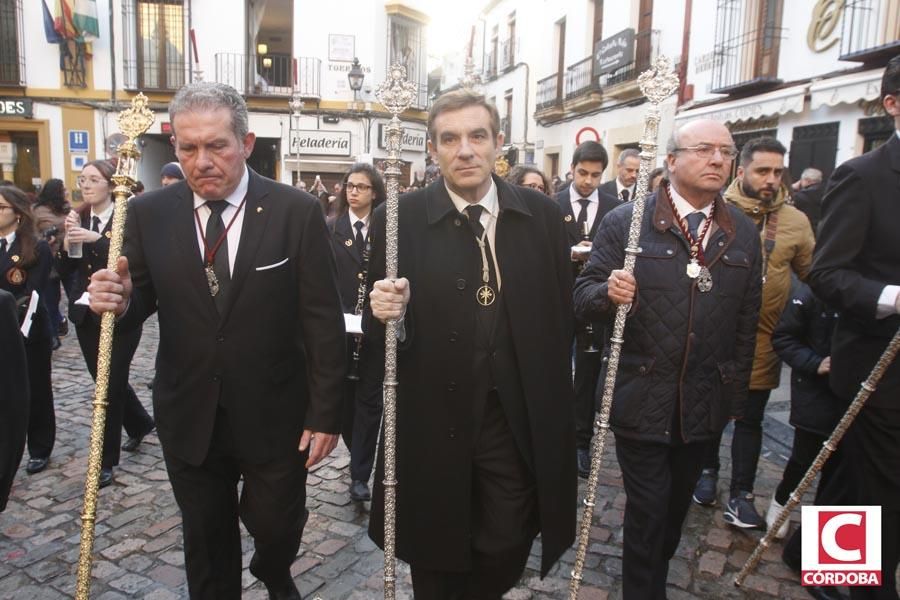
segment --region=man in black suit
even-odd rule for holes
[[[640,156],[639,151],[633,148],[627,148],[620,153],[617,160],[617,175],[615,179],[600,185],[599,189],[603,192],[616,198],[621,202],[627,202],[633,200],[636,189],[636,184],[640,166]]]
[[[900,220],[900,59],[899,55],[889,61],[882,79],[881,96],[885,111],[893,117],[897,133],[879,148],[844,163],[833,172],[825,193],[817,247],[808,281],[815,293],[841,312],[832,340],[830,381],[832,389],[848,403],[853,399],[890,340],[900,327],[900,244],[896,243]],[[896,572],[900,555],[900,405],[900,361],[893,361],[847,433],[844,450],[857,480],[851,488],[857,492],[856,504],[882,506],[882,587],[851,587],[852,599],[897,599]]]
[[[340,427],[341,391],[346,365],[343,318],[328,233],[319,205],[310,195],[260,176],[245,166],[256,137],[249,131],[246,104],[237,91],[224,84],[202,82],[182,87],[168,107],[174,132],[172,141],[187,180],[133,199],[129,210],[125,250],[116,270],[95,273],[90,287],[92,311],[120,314],[117,327],[135,327],[158,310],[160,331],[154,401],[158,432],[175,497],[182,512],[186,570],[190,595],[196,599],[239,599],[241,594],[241,546],[238,516],[256,543],[249,571],[264,582],[271,598],[300,598],[289,571],[298,549],[307,513],[304,506],[307,469],[329,454],[336,444]],[[240,498],[236,485],[244,477]]]
[[[594,141],[585,141],[576,148],[571,162],[572,184],[558,193],[555,197],[560,207],[569,242],[572,247],[571,256],[574,277],[580,273],[588,259],[593,238],[599,224],[607,213],[619,204],[617,198],[598,188],[600,178],[608,163],[608,154],[602,145]],[[577,320],[576,330],[574,384],[577,469],[580,477],[587,478],[590,470],[590,444],[594,432],[593,424],[596,407],[596,389],[602,363],[602,352],[605,342],[605,328],[603,322],[591,323]]]
[[[28,370],[23,339],[20,331],[17,305],[14,295],[4,290],[0,290],[0,344],[4,349],[4,356],[0,363],[0,389],[4,389],[0,401],[0,513],[4,510],[7,504],[13,480],[24,452],[29,411],[29,385]]]
[[[503,139],[495,106],[469,90],[458,90],[437,98],[429,113],[429,149],[440,165],[442,177],[426,188],[399,199],[399,280],[385,278],[384,210],[374,213],[371,314],[365,336],[374,351],[383,348],[384,320],[404,317],[398,358],[397,445],[397,556],[410,563],[416,600],[470,598],[498,600],[521,577],[535,534],[542,533],[541,571],[544,575],[574,540],[577,482],[575,471],[570,358],[573,329],[569,246],[558,205],[539,191],[509,185],[490,173]],[[379,455],[369,533],[376,543],[383,544],[383,452]]]

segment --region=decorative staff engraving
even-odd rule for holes
[[[417,94],[417,85],[407,80],[406,67],[398,64],[390,65],[387,79],[378,86],[375,93],[378,100],[393,115],[386,131],[388,157],[385,161],[385,178],[387,190],[386,209],[386,278],[392,280],[398,277],[398,209],[402,126],[398,116],[412,104]],[[396,399],[397,377],[397,321],[389,320],[386,324],[385,355],[385,372],[383,385],[384,471],[384,599],[394,600],[396,581],[395,540],[396,504]]]
[[[111,310],[102,314],[98,356],[97,373],[91,427],[88,466],[83,504],[81,538],[75,597],[79,600],[88,600],[90,593],[92,554],[94,541],[99,479],[101,467],[104,431],[108,402],[108,390],[115,315]],[[148,99],[140,92],[132,101],[131,107],[120,113],[117,120],[121,131],[128,137],[117,149],[118,162],[116,172],[111,178],[115,185],[113,190],[115,206],[112,223],[107,268],[114,270],[122,249],[128,199],[132,194],[132,188],[136,180],[137,166],[141,153],[136,140],[153,124],[154,116],[148,108]]]
[[[660,115],[659,104],[677,90],[679,81],[668,58],[660,55],[651,69],[637,77],[640,88],[650,104],[646,115],[640,155],[641,161],[628,237],[623,269],[629,273],[633,273],[636,257],[640,250],[638,246],[641,225],[649,183],[649,174],[655,166]],[[622,345],[624,341],[623,335],[626,318],[632,305],[628,304],[617,307],[602,401],[597,425],[598,431],[592,442],[591,465],[580,525],[577,551],[570,586],[570,600],[577,600],[587,551],[604,446],[609,426],[610,411]]]

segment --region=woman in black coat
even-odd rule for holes
[[[0,290],[0,345],[3,349],[3,358],[0,362],[0,389],[4,390],[0,398],[0,513],[6,508],[13,480],[24,451],[28,418],[29,392],[26,357],[18,322],[18,314],[15,298],[8,291]]]
[[[93,273],[107,266],[109,246],[114,209],[111,178],[115,171],[110,161],[99,160],[86,163],[78,180],[84,202],[80,212],[71,211],[66,221],[66,237],[64,243],[64,260],[60,261],[61,277],[74,271],[75,279],[69,307],[69,318],[75,324],[78,340],[89,371],[95,380],[99,345],[101,317],[92,312],[84,302],[79,300],[85,293]],[[155,428],[155,423],[142,405],[128,381],[131,361],[141,339],[141,327],[125,331],[115,330],[113,341],[108,390],[108,401],[100,479],[100,488],[112,483],[113,468],[119,461],[122,425],[129,437],[122,449],[135,450],[146,435]],[[73,244],[81,244],[81,257],[72,257]]]
[[[0,191],[0,288],[9,292],[15,297],[19,308],[19,320],[23,319],[33,292],[40,296],[46,288],[52,264],[52,255],[47,242],[37,238],[34,220],[29,200],[25,193],[13,186],[1,186]],[[46,469],[55,441],[55,416],[51,377],[52,334],[48,314],[44,303],[39,300],[25,344],[30,396],[27,442],[30,459],[25,468],[30,475]]]
[[[361,314],[360,287],[365,292],[369,236],[369,226],[372,210],[386,199],[385,187],[382,177],[371,164],[357,163],[352,166],[344,178],[338,201],[338,217],[330,223],[331,239],[337,266],[340,291],[344,313]],[[350,471],[351,475],[350,498],[355,501],[370,500],[368,482],[373,466],[382,409],[382,364],[361,364],[359,356],[361,337],[352,334],[347,337],[350,369],[344,390],[343,415],[343,438],[351,453]]]

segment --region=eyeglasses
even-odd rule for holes
[[[713,157],[718,150],[723,159],[730,160],[734,159],[738,154],[738,150],[733,146],[717,146],[710,144],[699,144],[694,146],[684,147],[679,147],[674,149],[675,152],[682,151],[690,151],[700,158],[709,159]]]
[[[528,187],[542,192],[545,192],[545,186],[541,184],[532,183],[530,184],[524,184],[524,187]]]
[[[348,182],[345,186],[348,192],[357,191],[361,193],[364,193],[372,189],[372,185],[362,184],[356,184]]]
[[[82,187],[87,184],[93,185],[99,185],[108,182],[102,178],[93,177],[87,178],[88,177],[79,176],[76,181],[79,186]]]

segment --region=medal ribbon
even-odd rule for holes
[[[246,201],[246,196],[245,196],[222,233],[211,249],[210,248],[202,226],[201,225],[199,214],[199,207],[194,210],[197,226],[201,236],[204,246],[204,254],[207,266],[212,266],[214,262],[216,253],[226,238],[228,233],[244,206]],[[212,210],[207,207],[211,214]]]
[[[689,242],[691,259],[696,260],[698,264],[702,267],[706,266],[703,249],[703,243],[715,214],[715,202],[713,202],[709,216],[707,217],[699,234],[699,238],[694,238],[685,224],[684,220],[679,213],[672,199],[670,187],[666,182],[666,190],[669,201],[679,227],[685,238]]]

